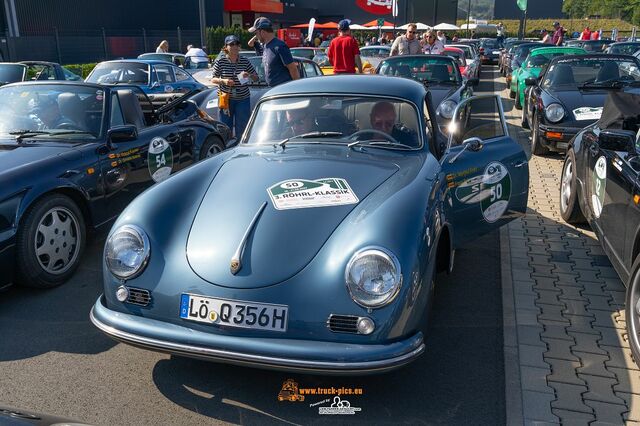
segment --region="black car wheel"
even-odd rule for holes
[[[533,155],[539,156],[548,154],[549,152],[548,148],[544,146],[540,143],[540,138],[539,121],[536,113],[534,113],[532,126],[533,125],[531,144],[531,151]]]
[[[516,98],[516,92],[514,91],[510,88],[509,89],[509,98],[514,99]]]
[[[640,302],[640,265],[636,260],[634,270],[627,285],[626,296],[626,305],[625,309],[626,319],[626,329],[633,357],[636,363],[637,364],[640,359]]]
[[[527,118],[527,108],[526,97],[525,99],[525,103],[522,109],[521,120],[521,127],[524,129],[529,129],[530,127]]]
[[[562,218],[568,223],[573,224],[581,223],[585,222],[585,218],[581,210],[578,199],[578,193],[576,173],[576,167],[575,154],[573,149],[569,149],[566,155],[561,177],[560,194],[560,210]]]
[[[224,143],[217,137],[211,135],[204,143],[200,151],[200,160],[214,156],[221,152],[225,149]]]
[[[17,234],[17,252],[18,282],[26,286],[40,288],[51,288],[62,284],[70,278],[77,268],[85,245],[86,231],[84,219],[81,211],[75,203],[69,197],[59,194],[53,194],[45,197],[36,202],[28,211],[22,221]]]
[[[522,105],[520,101],[520,97],[519,92],[516,92],[515,96],[514,105],[516,109],[520,110],[522,109]]]

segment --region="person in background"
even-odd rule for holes
[[[422,52],[426,54],[442,54],[445,48],[441,41],[437,39],[436,34],[432,31],[428,31],[423,39],[422,44]]]
[[[552,44],[556,46],[561,46],[563,45],[564,37],[564,30],[560,23],[556,21],[553,24],[554,29],[554,33],[552,37]]]
[[[411,55],[420,53],[421,47],[419,39],[417,37],[417,25],[414,23],[408,23],[406,33],[397,37],[393,43],[390,52],[389,56],[404,55]]]
[[[592,33],[589,26],[586,26],[581,34],[579,38],[579,40],[591,40],[591,35]]]
[[[167,40],[162,40],[161,42],[156,49],[156,53],[169,53],[169,44]]]
[[[319,47],[321,45],[322,41],[321,37],[319,36],[322,34],[318,33],[317,33],[314,39],[314,45],[315,47]]]
[[[328,58],[334,69],[334,74],[351,74],[355,73],[356,66],[360,73],[362,73],[362,63],[358,43],[351,35],[350,27],[351,21],[347,19],[342,19],[338,25],[338,36],[332,40],[327,51]]]
[[[370,45],[374,46],[379,45],[381,44],[379,43],[377,38],[374,36],[372,37],[371,38]]]
[[[229,108],[226,110],[221,110],[219,115],[222,122],[235,131],[235,137],[239,138],[243,133],[249,120],[250,114],[250,93],[248,85],[242,85],[239,79],[239,74],[243,79],[250,78],[254,81],[258,81],[258,76],[254,68],[248,59],[239,55],[240,49],[240,39],[235,35],[230,35],[225,38],[225,45],[224,50],[226,55],[222,58],[214,63],[211,82],[218,85],[219,90],[230,95]]]
[[[185,61],[184,68],[207,68],[207,64],[209,61],[208,55],[206,53],[202,48],[197,48],[190,44],[187,47],[187,51],[185,55]]]
[[[502,46],[504,41],[505,35],[505,30],[504,26],[502,22],[499,22],[496,27],[497,35],[497,40],[499,45]]]
[[[553,44],[551,35],[550,35],[546,29],[542,29],[541,32],[542,43],[545,44],[549,44],[549,45]]]
[[[250,48],[253,48],[257,56],[262,56],[263,52],[263,48],[262,45],[258,39],[257,36],[254,35],[247,43]]]
[[[598,31],[593,31],[590,36],[590,39],[593,40],[599,40],[600,38],[600,32]]]
[[[444,31],[438,31],[437,34],[437,39],[441,42],[443,46],[446,45],[447,40],[446,35],[442,32]]]
[[[452,40],[453,43],[456,43],[460,41],[459,37],[457,33],[454,33]]]
[[[263,47],[264,51],[262,57],[266,83],[271,87],[293,80],[300,79],[297,63],[294,61],[289,48],[283,41],[275,37],[271,21],[265,17],[260,17],[255,20],[254,24],[248,32],[255,33]]]

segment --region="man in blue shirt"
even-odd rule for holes
[[[263,48],[262,62],[264,67],[266,83],[271,87],[293,80],[299,79],[299,72],[296,64],[287,45],[281,40],[275,37],[271,21],[265,17],[261,17],[255,20],[254,24],[248,32],[255,33]]]

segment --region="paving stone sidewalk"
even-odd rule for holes
[[[511,369],[506,367],[508,419],[523,419],[525,424],[551,423],[572,424],[640,424],[640,371],[632,359],[625,330],[624,303],[625,288],[607,258],[594,234],[588,227],[578,228],[567,224],[561,218],[558,204],[559,184],[563,163],[562,155],[553,155],[546,157],[532,157],[529,162],[530,178],[528,209],[526,216],[502,229],[502,251],[509,275],[503,276],[505,324],[505,360],[511,357],[517,361]],[[511,108],[513,102],[508,99],[508,91],[501,91],[512,137],[522,144],[530,157],[529,131],[520,130],[520,111]],[[509,382],[520,387],[521,401],[514,401],[513,395],[509,395]],[[495,81],[497,92],[506,87],[501,77]],[[509,376],[509,371],[516,373],[519,368],[520,378]],[[522,410],[522,413],[509,413],[510,409]]]

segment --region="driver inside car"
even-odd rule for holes
[[[75,127],[73,121],[62,115],[58,103],[50,96],[41,96],[37,99],[36,103],[31,112],[31,116],[38,125],[38,130],[45,130],[58,129],[70,127]]]
[[[303,109],[294,109],[286,111],[286,121],[287,129],[284,136],[288,137],[297,136],[311,132],[318,131],[318,127],[309,108]]]
[[[417,136],[415,131],[407,127],[401,123],[397,123],[397,116],[395,108],[392,103],[386,101],[382,101],[375,104],[372,109],[370,115],[370,121],[372,129],[382,132],[389,135],[398,142],[411,146],[416,146]],[[371,136],[374,140],[376,137],[375,133],[372,133]]]

